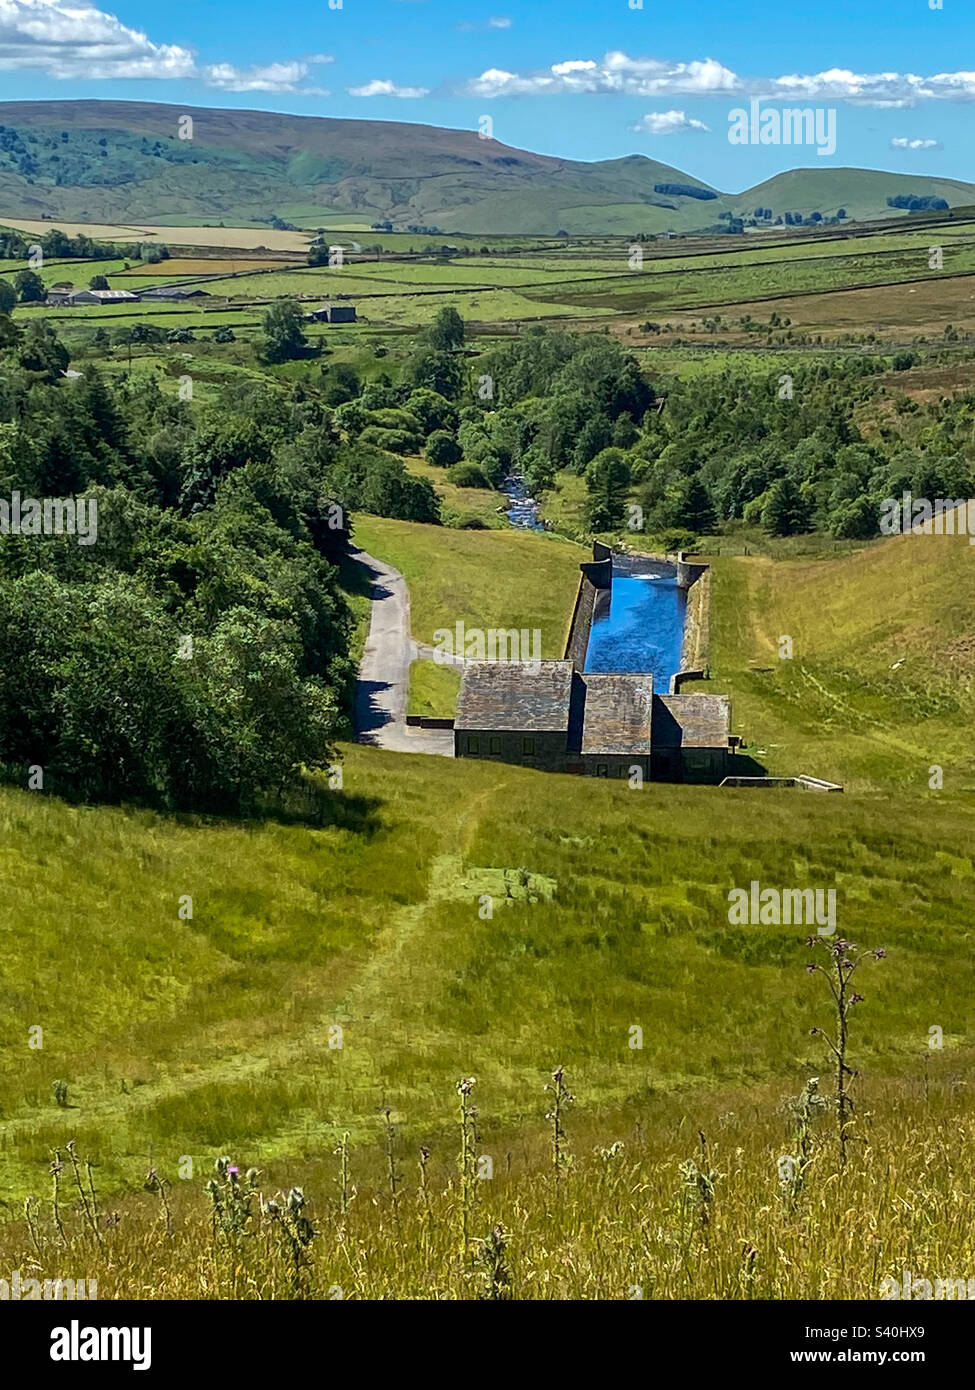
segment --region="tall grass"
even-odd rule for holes
[[[309,1161],[297,1187],[293,1171],[250,1172],[221,1156],[210,1179],[173,1183],[171,1216],[149,1192],[123,1200],[115,1214],[100,1218],[96,1244],[81,1200],[32,1203],[28,1221],[0,1227],[0,1268],[20,1269],[23,1278],[96,1277],[99,1298],[256,1299],[801,1299],[880,1298],[884,1277],[975,1278],[975,1231],[970,1220],[975,1139],[975,1098],[952,1069],[939,1065],[935,1079],[869,1084],[862,1095],[862,1144],[851,1145],[844,1166],[834,1128],[806,1126],[799,1186],[782,1185],[783,1156],[796,1147],[795,1107],[769,1089],[704,1098],[696,1105],[654,1100],[625,1116],[576,1118],[572,1166],[551,1164],[551,1131],[478,1139],[478,1145],[514,1142],[514,1160],[481,1179],[466,1158],[458,1163],[449,1133],[418,1149],[417,1179],[391,1189],[382,1172],[388,1158],[382,1139],[338,1155],[339,1185],[333,1156]],[[464,1082],[460,1127],[471,1138],[468,1082]],[[346,1162],[359,1170],[357,1201],[349,1202]]]

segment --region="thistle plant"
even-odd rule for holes
[[[832,940],[817,936],[808,938],[809,949],[824,948],[828,958],[825,965],[817,962],[809,962],[805,968],[809,974],[820,974],[826,979],[834,1005],[835,1033],[832,1039],[823,1028],[813,1027],[809,1035],[821,1037],[834,1058],[835,1091],[841,1166],[845,1166],[854,1110],[850,1089],[858,1073],[848,1064],[849,1012],[865,998],[851,988],[853,977],[865,959],[882,960],[887,954],[884,947],[864,952],[855,944],[843,938]]]
[[[25,1200],[24,1207],[24,1216],[31,1242],[38,1254],[42,1253],[37,1226],[35,1222],[35,1205],[38,1199],[31,1193]]]
[[[252,1203],[257,1191],[259,1172],[253,1168],[248,1169],[242,1183],[239,1170],[229,1157],[219,1157],[215,1163],[216,1177],[209,1180],[205,1188],[211,1201],[212,1238],[215,1253],[222,1247],[227,1253],[231,1267],[232,1296],[236,1296],[236,1290],[241,1242],[252,1234]]]
[[[306,1213],[307,1201],[301,1188],[292,1187],[285,1196],[279,1192],[274,1198],[261,1202],[261,1216],[278,1234],[278,1246],[282,1257],[287,1262],[294,1296],[299,1297],[304,1294],[304,1272],[311,1267],[308,1250],[317,1233]]]
[[[92,1233],[96,1243],[101,1243],[101,1236],[98,1228],[94,1189],[91,1183],[91,1163],[87,1165],[88,1178],[91,1186],[90,1199],[83,1182],[81,1172],[81,1168],[76,1149],[76,1140],[70,1140],[66,1147],[80,1201],[80,1209],[84,1217],[86,1229]]]
[[[546,1084],[545,1090],[551,1092],[553,1097],[551,1108],[544,1117],[552,1122],[552,1143],[553,1163],[556,1181],[560,1180],[564,1170],[568,1169],[572,1163],[572,1158],[567,1149],[567,1137],[563,1123],[563,1112],[574,1103],[575,1098],[569,1091],[564,1079],[564,1068],[560,1065],[552,1072],[552,1082]]]
[[[171,1237],[173,1233],[171,1209],[168,1200],[168,1190],[171,1184],[165,1179],[160,1177],[155,1167],[150,1165],[144,1184],[144,1189],[159,1196],[165,1215],[165,1224],[167,1236]]]
[[[355,1189],[350,1183],[349,1152],[349,1132],[345,1131],[339,1143],[333,1153],[340,1158],[339,1173],[337,1181],[340,1194],[340,1211],[343,1218],[347,1215],[350,1203],[355,1198]]]
[[[819,1094],[819,1078],[813,1077],[808,1080],[799,1095],[786,1102],[785,1109],[793,1120],[794,1146],[795,1152],[791,1155],[783,1155],[779,1160],[779,1181],[781,1194],[792,1211],[796,1209],[804,1189],[806,1173],[812,1158],[815,1141],[814,1128],[816,1122],[828,1108],[829,1101]]]
[[[460,1100],[459,1117],[461,1147],[458,1156],[458,1167],[461,1183],[461,1230],[462,1254],[466,1257],[470,1250],[470,1233],[472,1216],[477,1199],[476,1152],[476,1132],[477,1108],[470,1103],[470,1098],[477,1079],[469,1076],[458,1082],[456,1088]]]
[[[492,1227],[487,1236],[476,1240],[475,1266],[482,1279],[482,1289],[478,1296],[482,1301],[509,1301],[511,1297],[511,1271],[505,1254],[510,1238],[502,1224],[498,1223]]]
[[[699,1130],[699,1158],[687,1160],[680,1165],[679,1171],[681,1179],[681,1212],[685,1222],[695,1221],[702,1237],[706,1241],[711,1221],[711,1211],[714,1201],[716,1185],[721,1175],[712,1168],[705,1134]]]
[[[390,1108],[385,1106],[383,1110],[384,1122],[384,1147],[387,1175],[393,1206],[394,1218],[398,1213],[397,1203],[400,1178],[396,1165],[395,1146],[395,1127],[392,1121]]]
[[[67,1246],[67,1241],[60,1210],[60,1176],[63,1171],[60,1150],[56,1149],[50,1166],[50,1171],[52,1178],[52,1210],[54,1223],[62,1243]]]

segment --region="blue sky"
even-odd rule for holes
[[[642,152],[727,190],[737,190],[797,164],[862,166],[975,180],[975,13],[969,0],[871,0],[745,0],[683,0],[586,0],[477,3],[473,0],[341,0],[294,4],[286,0],[0,0],[0,75],[3,99],[111,98],[418,122],[471,129],[490,115],[495,138],[507,144],[574,159],[601,159]],[[754,97],[764,104],[836,108],[837,150],[827,159],[808,147],[730,145],[728,114]]]

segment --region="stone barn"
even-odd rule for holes
[[[572,661],[548,661],[535,664],[514,662],[478,662],[465,667],[454,728],[456,756],[500,761],[555,771],[565,771],[574,667]]]
[[[629,780],[637,770],[644,780],[717,782],[727,774],[731,701],[725,695],[655,695],[651,674],[580,673],[571,660],[532,663],[480,662],[465,666],[454,727],[455,756],[510,763],[550,771]]]

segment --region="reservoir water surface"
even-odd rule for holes
[[[677,584],[676,577],[655,574],[651,566],[645,575],[619,574],[614,571],[611,589],[601,590],[598,596],[586,653],[585,671],[596,673],[652,673],[656,692],[667,693],[672,675],[679,670],[686,612],[686,591]]]

